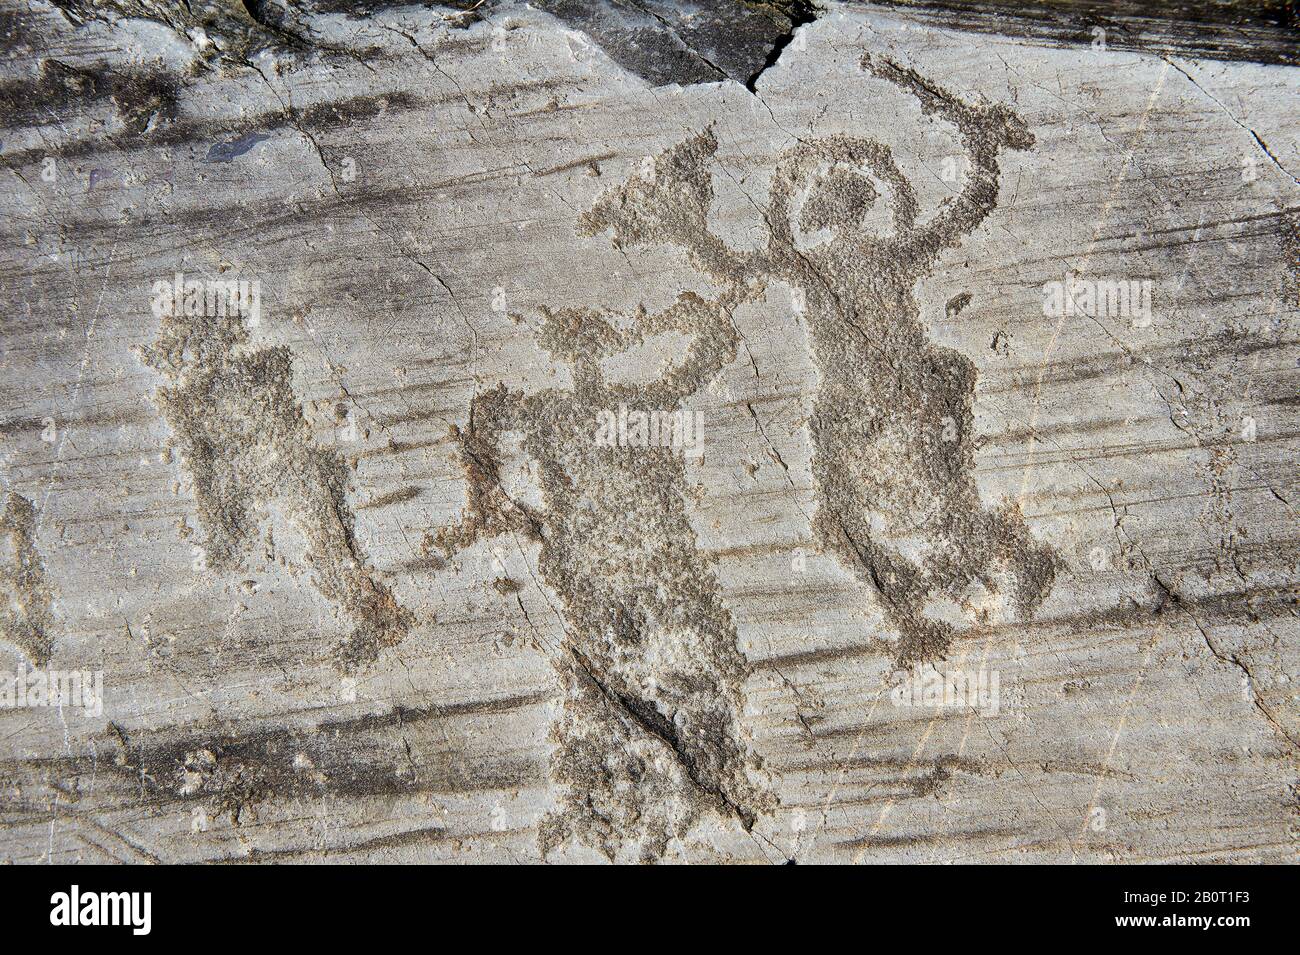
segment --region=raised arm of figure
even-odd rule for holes
[[[864,54],[860,65],[874,76],[889,81],[918,98],[924,113],[937,115],[956,126],[971,166],[959,195],[949,200],[926,222],[912,231],[901,251],[924,263],[932,261],[943,249],[953,247],[982,222],[996,206],[999,186],[998,154],[1004,149],[1026,150],[1033,146],[1034,139],[1023,120],[1006,105],[991,103],[972,105],[936,85],[916,71],[883,56]]]
[[[578,232],[591,237],[609,229],[616,247],[631,246],[673,245],[687,251],[696,267],[718,282],[731,286],[743,284],[756,255],[735,250],[710,230],[707,219],[713,199],[712,168],[718,144],[711,127],[652,158],[646,157],[638,174],[603,194],[579,221]]]
[[[501,438],[506,432],[525,427],[524,396],[500,385],[495,389],[477,394],[471,403],[469,421],[464,429],[453,426],[451,438],[456,442],[467,485],[467,502],[461,521],[454,525],[439,529],[435,536],[435,544],[449,557],[481,539],[513,531],[535,540],[541,538],[541,521],[525,504],[513,500],[501,483]]]
[[[614,323],[604,313],[584,308],[543,309],[537,342],[551,355],[570,364],[577,388],[589,385],[599,389],[605,385],[599,362],[645,343],[652,336],[676,331],[691,342],[680,360],[669,364],[658,379],[642,387],[646,401],[670,404],[685,398],[720,372],[736,355],[739,336],[731,317],[731,309],[744,298],[743,290],[729,292],[715,302],[691,292],[682,292],[671,306],[653,313],[640,304],[625,320]]]

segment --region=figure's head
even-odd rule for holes
[[[778,243],[807,247],[806,237],[821,233],[830,233],[829,240],[855,243],[865,237],[892,232],[900,234],[911,229],[916,219],[916,201],[910,185],[894,163],[887,146],[857,137],[833,136],[826,139],[799,145],[782,156],[773,181],[771,200],[773,234]],[[882,191],[889,192],[889,212],[881,208]],[[878,221],[892,212],[892,220]]]
[[[858,227],[879,198],[879,193],[869,177],[860,170],[842,165],[836,165],[814,177],[799,214],[799,227],[805,234],[828,228],[837,232]]]

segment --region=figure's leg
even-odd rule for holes
[[[631,719],[641,731],[662,743],[686,771],[685,782],[722,814],[738,819],[747,830],[772,803],[750,778],[758,766],[742,730],[740,688],[747,666],[737,647],[735,630],[725,609],[708,596],[710,578],[702,568],[692,575],[702,592],[684,592],[688,584],[676,583],[677,592],[661,603],[655,595],[597,590],[585,614],[579,612],[566,637],[568,650],[596,686],[624,717]]]
[[[555,745],[550,774],[559,787],[558,808],[544,819],[539,829],[539,844],[544,857],[572,838],[615,860],[624,847],[635,846],[639,862],[654,862],[663,856],[671,839],[683,837],[707,807],[707,801],[690,780],[674,753],[620,704],[609,697],[580,666],[560,664],[564,698],[563,709],[550,734]]]
[[[982,504],[974,479],[973,402],[975,374],[971,362],[955,351],[921,342],[916,347],[868,369],[860,379],[825,386],[813,413],[814,475],[819,502],[816,530],[822,543],[879,592],[883,611],[899,632],[899,660],[933,659],[944,653],[957,631],[985,620],[991,607],[1002,600],[1027,617],[1050,590],[1054,572],[1050,551],[1035,544],[1017,513],[1007,509],[991,511]]]
[[[955,350],[926,343],[918,359],[920,392],[916,397],[916,406],[924,409],[923,430],[927,436],[915,463],[936,504],[926,515],[927,534],[934,540],[935,558],[928,569],[934,593],[959,602],[967,623],[980,622],[991,614],[1007,616],[1009,611],[1025,619],[1033,613],[1052,587],[1056,563],[1050,548],[1035,543],[1015,506],[986,507],[975,481],[974,429],[973,409],[976,375],[972,362]]]
[[[817,480],[819,503],[814,521],[815,533],[822,546],[860,579],[874,587],[878,595],[882,612],[898,634],[896,653],[900,663],[939,658],[947,650],[953,635],[952,627],[944,621],[929,618],[922,614],[931,589],[927,573],[919,566],[876,539],[872,532],[871,501],[866,495],[845,490],[843,481],[827,475]]]

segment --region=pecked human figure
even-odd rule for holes
[[[774,281],[788,284],[802,302],[810,349],[820,374],[811,418],[812,468],[817,505],[813,529],[821,545],[877,589],[884,613],[898,630],[898,656],[903,663],[941,657],[957,629],[998,615],[1030,616],[1051,590],[1057,564],[1049,548],[1035,543],[1015,505],[985,508],[975,487],[972,434],[975,367],[964,355],[929,341],[912,289],[932,271],[942,250],[956,246],[995,209],[998,192],[998,153],[1005,148],[1027,150],[1034,142],[1023,121],[1004,105],[969,105],[893,61],[864,55],[862,67],[914,95],[924,110],[954,124],[971,165],[960,194],[920,224],[916,193],[884,143],[842,134],[800,143],[778,157],[765,216],[769,239],[753,252],[733,249],[708,229],[707,214],[713,198],[711,163],[718,144],[709,130],[660,154],[649,178],[637,177],[601,196],[581,223],[587,235],[610,230],[617,245],[671,244],[685,249],[699,268],[743,299],[760,295]],[[883,187],[891,194],[892,231],[874,231],[864,224]]]
[[[667,440],[657,446],[611,442],[600,432],[609,411],[691,414],[682,404],[736,356],[737,335],[723,304],[687,293],[662,312],[637,311],[625,327],[616,328],[604,315],[587,309],[544,310],[538,342],[572,369],[573,389],[554,388],[528,394],[501,387],[474,397],[466,429],[457,433],[470,486],[465,519],[437,536],[448,556],[483,538],[514,533],[540,541],[539,573],[563,601],[564,643],[548,648],[564,685],[564,709],[553,727],[552,778],[560,788],[559,807],[541,826],[541,848],[546,854],[574,836],[613,859],[629,851],[645,862],[661,858],[671,838],[683,836],[706,807],[736,818],[747,831],[772,801],[751,780],[757,765],[740,723],[741,685],[748,671],[730,613],[722,602],[711,561],[699,550],[688,518],[684,448]],[[600,362],[669,330],[692,339],[687,355],[654,380],[640,385],[607,381]],[[519,436],[523,456],[535,464],[542,502],[538,507],[513,499],[502,478],[506,438]]]

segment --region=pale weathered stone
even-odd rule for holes
[[[0,857],[9,862],[279,859],[442,861],[1295,861],[1297,841],[1296,415],[1300,136],[1295,67],[1187,57],[1184,44],[1135,50],[945,28],[938,14],[775,3],[694,22],[652,5],[510,4],[456,11],[397,5],[352,15],[325,4],[177,5],[91,2],[8,7],[0,160],[5,175],[0,670],[102,674],[103,706],[0,708]],[[933,705],[941,673],[965,691]]]

